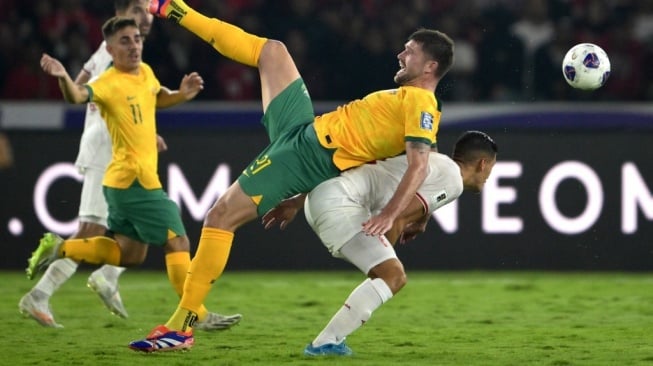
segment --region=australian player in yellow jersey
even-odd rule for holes
[[[161,185],[157,171],[157,154],[155,112],[156,108],[170,107],[192,99],[203,89],[203,79],[195,72],[183,77],[178,90],[171,90],[161,85],[149,66],[141,61],[142,39],[136,23],[132,18],[113,17],[103,25],[103,34],[114,65],[94,80],[82,86],[75,84],[60,62],[46,54],[41,57],[41,67],[48,74],[58,78],[59,84],[66,101],[77,104],[92,102],[98,106],[109,130],[112,146],[112,157],[103,180],[103,191],[109,207],[108,225],[113,236],[101,236],[85,239],[64,240],[51,233],[46,234],[28,262],[29,268],[33,274],[44,268],[53,260],[60,257],[67,257],[79,262],[131,266],[143,263],[149,244],[164,248],[167,272],[172,286],[180,296],[183,291],[183,286],[190,262],[190,245],[176,204],[168,198]],[[199,314],[200,319],[210,317],[210,313],[201,304]],[[173,344],[178,345],[175,340],[169,340]]]
[[[192,328],[198,312],[212,285],[225,269],[236,229],[264,214],[286,198],[310,191],[321,182],[338,175],[341,171],[359,166],[367,162],[406,153],[408,165],[394,195],[380,212],[361,225],[368,235],[381,235],[390,230],[396,217],[407,207],[427,175],[429,153],[436,142],[441,106],[434,94],[439,81],[451,67],[453,60],[453,41],[440,31],[419,29],[409,37],[404,49],[398,54],[399,70],[394,77],[399,88],[376,92],[316,118],[308,91],[291,56],[283,43],[250,34],[235,26],[199,13],[180,0],[151,0],[149,11],[160,17],[171,19],[210,44],[221,54],[237,62],[258,68],[260,74],[263,115],[262,121],[270,138],[270,145],[259,154],[207,213],[197,251],[192,261],[179,306],[165,324],[157,327],[145,339],[132,342],[130,348],[146,352],[185,348],[194,342]],[[177,344],[164,343],[162,339],[175,339]]]

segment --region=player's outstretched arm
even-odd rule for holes
[[[89,96],[88,90],[84,87],[76,84],[71,78],[60,61],[44,53],[40,61],[41,67],[45,73],[51,76],[57,77],[59,85],[65,100],[70,103],[77,104],[87,103]]]
[[[174,91],[162,86],[157,98],[157,108],[167,108],[190,100],[196,97],[199,92],[203,89],[203,79],[197,72],[193,72],[184,76],[182,79],[179,89]]]

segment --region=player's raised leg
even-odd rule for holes
[[[292,58],[284,44],[279,41],[266,39],[246,32],[241,28],[214,18],[210,18],[196,11],[180,0],[151,0],[149,10],[152,14],[175,21],[211,45],[222,55],[240,63],[254,67],[258,67],[261,80],[262,102],[264,112],[273,98],[301,76]]]

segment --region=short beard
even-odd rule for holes
[[[405,85],[410,81],[414,79],[413,75],[404,72],[403,74],[399,75],[395,75],[394,80],[397,85]]]
[[[398,85],[405,85],[410,79],[409,75],[405,74],[401,75],[398,76],[396,74],[394,78],[393,78],[395,83]]]

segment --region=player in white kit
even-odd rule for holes
[[[308,194],[304,203],[305,214],[307,221],[333,256],[347,260],[368,276],[349,296],[324,329],[304,350],[305,355],[348,355],[353,352],[344,342],[345,338],[368,320],[373,312],[397,293],[406,283],[406,276],[402,263],[397,257],[393,245],[398,241],[404,243],[425,230],[428,221],[434,211],[458,198],[464,190],[480,192],[496,161],[497,145],[487,134],[477,131],[468,131],[461,136],[456,143],[452,157],[434,152],[430,154],[428,176],[407,209],[398,217],[392,230],[383,236],[369,236],[362,231],[362,224],[379,211],[388,203],[407,167],[407,156],[400,156],[360,167],[344,172],[340,176],[321,183]],[[264,216],[263,221],[267,229],[277,223],[283,228],[292,220],[304,201],[303,196],[297,196],[283,202]]]
[[[111,139],[105,122],[102,118],[98,107],[93,103],[87,103],[84,128],[75,165],[83,176],[83,182],[78,215],[79,228],[70,238],[86,238],[105,235],[107,229],[108,207],[102,189],[103,176],[112,156]],[[79,264],[68,258],[60,258],[51,263],[40,280],[19,302],[19,310],[24,314],[31,317],[45,327],[63,327],[54,320],[49,303],[49,299],[55,291],[75,273]],[[88,276],[87,285],[98,294],[107,308],[114,314],[127,319],[127,313],[118,290],[118,278],[125,268],[111,265],[104,265]],[[154,18],[147,10],[150,0],[115,0],[114,4],[116,15],[131,17],[135,19],[143,39],[149,32]],[[101,74],[112,64],[112,58],[106,48],[106,41],[103,41],[96,51],[85,64],[75,80],[76,85],[84,85]],[[203,324],[200,323],[198,329],[213,330],[226,329],[238,323],[241,318],[241,314],[227,315],[209,313]],[[157,135],[157,145],[159,152],[165,151],[167,147],[163,138]],[[33,273],[27,273],[28,278],[32,279]]]

